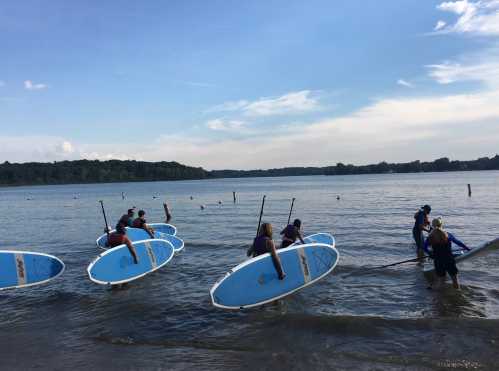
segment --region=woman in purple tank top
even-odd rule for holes
[[[270,253],[275,267],[278,274],[280,280],[284,279],[285,275],[272,238],[272,227],[270,223],[263,223],[260,228],[258,236],[254,240],[253,245],[249,248],[247,252],[247,256],[251,256],[255,257],[266,253]]]

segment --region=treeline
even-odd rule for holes
[[[66,161],[47,163],[40,163],[34,162],[21,164],[5,162],[0,165],[0,185],[35,185],[81,183],[125,182],[140,181],[155,181],[221,178],[262,177],[312,175],[339,175],[362,174],[403,173],[457,171],[486,170],[499,170],[499,154],[491,158],[485,157],[470,161],[451,161],[447,158],[441,158],[431,162],[424,162],[416,161],[405,163],[391,163],[383,162],[376,164],[359,166],[339,163],[334,166],[320,167],[290,167],[277,169],[259,170],[221,170],[207,171],[199,167],[192,167],[183,165],[176,162],[155,162],[108,160],[110,161],[88,160]]]
[[[56,184],[83,183],[124,182],[137,181],[181,180],[188,179],[202,179],[207,177],[207,172],[201,168],[196,168],[183,165],[176,162],[152,162],[112,160],[108,161],[91,160],[78,160],[76,161],[65,161],[49,163],[41,163],[33,162],[20,164],[5,162],[0,165],[0,185],[33,185]]]

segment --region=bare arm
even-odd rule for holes
[[[151,227],[150,227],[145,223],[144,222],[143,229],[147,231],[151,238],[153,239],[155,238],[154,233],[154,229]]]
[[[303,245],[304,243],[305,245],[305,242],[302,235],[300,231],[298,231],[298,237]]]
[[[137,264],[138,264],[138,259],[135,248],[134,247],[132,243],[128,237],[125,237],[125,243],[127,246],[134,260],[134,263]]]
[[[278,274],[280,280],[282,280],[285,278],[285,274],[282,267],[281,262],[277,253],[276,250],[274,243],[271,239],[267,243],[268,250],[269,250],[271,255],[274,266],[275,267]]]

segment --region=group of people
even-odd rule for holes
[[[114,247],[124,244],[127,246],[136,264],[138,263],[138,257],[135,249],[131,241],[126,234],[126,227],[129,227],[142,229],[148,233],[151,238],[154,238],[154,229],[148,225],[145,216],[145,210],[138,210],[138,217],[135,219],[135,208],[127,209],[127,213],[121,216],[115,227],[115,231],[111,233],[107,230],[108,236],[107,246]],[[172,217],[165,203],[165,212],[167,209],[167,222]]]
[[[452,249],[452,244],[454,243],[469,252],[470,248],[460,241],[452,234],[444,230],[443,225],[443,221],[441,217],[433,219],[430,224],[429,217],[431,210],[430,205],[424,205],[421,209],[416,212],[414,216],[415,222],[413,229],[413,236],[416,243],[417,258],[420,265],[427,256],[433,259],[435,271],[438,278],[438,284],[442,285],[445,280],[447,272],[452,280],[454,288],[459,289],[459,282],[457,277],[458,271],[456,265],[454,253]],[[425,240],[423,232],[429,233]]]
[[[285,273],[277,253],[273,238],[272,224],[268,223],[264,223],[260,226],[258,235],[254,240],[252,245],[247,252],[247,256],[255,257],[267,253],[271,253],[272,260],[278,274],[279,279],[282,280],[285,278]],[[300,219],[295,219],[293,224],[288,224],[280,233],[282,240],[280,248],[285,248],[300,240],[301,243],[305,243],[301,231],[301,223]]]

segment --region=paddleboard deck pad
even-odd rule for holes
[[[455,258],[456,263],[461,262],[485,252],[490,249],[499,249],[499,237],[497,239],[487,242],[479,246],[468,251],[459,249],[460,250],[453,250],[453,254]],[[434,271],[434,261],[430,259],[424,263],[423,268],[423,272],[430,272]]]
[[[210,289],[210,293],[213,305],[217,307],[228,309],[243,309],[258,306],[282,298],[323,278],[335,268],[340,255],[334,246],[325,244],[315,243],[293,246],[277,250],[286,277],[280,281],[269,252],[241,263],[230,271]]]
[[[165,240],[150,239],[133,243],[138,257],[138,264],[135,264],[131,253],[126,245],[121,245],[105,251],[94,259],[88,266],[87,271],[90,279],[96,283],[106,285],[113,285],[125,283],[135,280],[155,271],[168,263],[174,255],[174,249],[171,243]]]
[[[63,273],[65,266],[63,262],[57,257],[42,253],[29,252],[23,251],[14,251],[0,250],[0,290],[12,288],[21,288],[45,283],[57,277]]]

